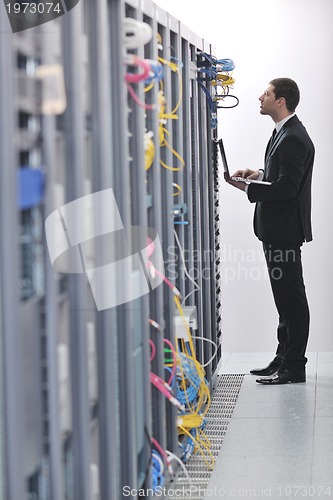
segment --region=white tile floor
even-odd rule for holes
[[[249,374],[249,369],[265,367],[274,356],[274,353],[224,353],[222,361],[222,373],[234,374],[241,373],[246,375],[214,469],[207,487],[206,497],[215,498],[270,498],[275,500],[288,498],[297,499],[333,499],[333,352],[312,352],[307,354],[307,382],[303,384],[293,384],[278,386],[264,386],[255,382],[257,377]]]

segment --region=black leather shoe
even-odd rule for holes
[[[306,382],[306,376],[305,371],[299,372],[292,371],[285,369],[283,369],[276,372],[274,376],[269,378],[257,379],[256,382],[266,385],[278,385],[292,383],[302,383]]]
[[[269,376],[276,372],[279,368],[281,365],[282,360],[280,361],[276,359],[274,359],[268,366],[262,369],[256,369],[250,370],[250,373],[254,375],[265,376]]]

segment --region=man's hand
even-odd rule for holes
[[[241,177],[245,178],[252,179],[256,180],[259,176],[259,170],[243,169],[245,170],[238,170],[231,176],[234,177]]]
[[[260,174],[258,170],[244,169],[246,170],[237,170],[231,177],[227,182],[237,188],[245,192],[247,184],[246,183],[241,181],[241,182],[233,180],[232,177],[241,177],[245,179],[254,179],[254,180],[258,178]]]

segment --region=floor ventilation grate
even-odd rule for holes
[[[207,414],[207,424],[205,429],[205,433],[211,444],[211,451],[216,461],[231,417],[236,404],[239,392],[244,378],[242,374],[232,375],[224,374],[219,377],[219,381],[212,397],[210,408]],[[211,475],[211,471],[207,467],[202,456],[198,452],[185,464],[191,480],[190,484],[182,469],[168,485],[165,490],[170,494],[164,498],[169,500],[176,498],[180,500],[184,500],[189,498],[192,500],[202,500],[205,496],[205,492]]]

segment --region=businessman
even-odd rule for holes
[[[254,232],[262,242],[273,295],[279,318],[277,333],[278,343],[275,358],[264,368],[251,370],[252,374],[264,377],[256,380],[259,384],[274,385],[305,382],[307,359],[305,355],[309,332],[310,314],[303,277],[301,255],[301,245],[312,240],[311,217],[311,185],[315,148],[305,128],[294,112],[301,96],[296,82],[288,78],[277,78],[272,80],[259,98],[261,114],[270,116],[276,124],[265,152],[265,165],[263,170],[239,170],[233,175],[242,177],[244,181],[229,181],[233,186],[246,192],[250,202],[256,203],[254,215]],[[252,180],[270,181],[270,185],[248,182]]]

